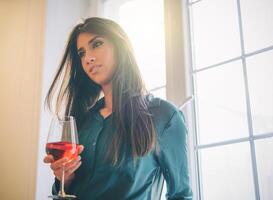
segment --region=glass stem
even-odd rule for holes
[[[63,163],[62,168],[62,174],[61,185],[60,196],[65,196],[64,187],[64,181],[65,171],[65,167]]]

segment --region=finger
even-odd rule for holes
[[[65,181],[69,179],[71,179],[72,176],[74,176],[74,172],[80,167],[81,163],[82,162],[77,162],[79,163],[75,163],[77,164],[68,170],[65,170],[64,173],[64,179]],[[57,179],[60,180],[62,179],[62,169],[60,169],[55,171],[54,170],[54,174]]]
[[[70,162],[65,165],[65,169],[66,171],[71,169],[75,167],[81,160],[81,158],[79,155],[77,158]]]
[[[69,167],[75,164],[76,163],[77,163],[81,160],[81,156],[78,156],[76,157],[71,160],[70,160],[66,163],[65,164],[65,168]]]
[[[43,163],[50,163],[54,162],[54,159],[52,155],[48,154],[48,155],[44,157],[43,161],[45,162]]]
[[[54,171],[54,175],[60,182],[62,178],[62,170],[56,170],[58,171]]]
[[[60,159],[54,162],[50,165],[51,169],[54,171],[63,167],[63,166],[68,160],[66,157],[61,159]]]
[[[57,170],[53,171],[53,172],[55,176],[58,180],[61,180],[62,176],[63,170],[64,169],[60,168]],[[64,170],[64,174],[65,180],[67,177],[66,170],[65,172]]]
[[[74,173],[81,165],[82,162],[80,161],[75,164],[75,165],[65,172],[65,176],[67,176],[67,177]]]
[[[61,167],[53,164],[51,164],[50,167],[54,172],[61,169]]]
[[[61,175],[58,171],[54,171],[54,175],[60,182],[61,178],[60,179]]]
[[[77,158],[70,162],[65,165],[65,170],[66,176],[71,174],[77,169],[80,164],[78,163],[81,163],[81,158],[79,155]]]
[[[84,146],[83,145],[79,145],[78,148],[78,153],[81,154],[84,149]]]

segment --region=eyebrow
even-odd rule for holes
[[[94,37],[88,42],[88,46],[89,45],[95,40],[100,37],[102,37],[98,35]],[[78,52],[83,49],[82,47],[78,49],[77,48],[77,52]]]

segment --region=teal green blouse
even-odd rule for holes
[[[113,136],[114,130],[112,123],[112,115],[104,119],[100,114],[99,110],[104,106],[104,99],[98,101],[96,105],[90,109],[85,118],[83,125],[79,131],[79,141],[85,148],[81,155],[82,159],[82,164],[76,172],[70,187],[66,189],[68,194],[75,194],[79,200],[159,200],[163,181],[165,179],[167,187],[166,199],[173,200],[188,200],[192,199],[192,194],[189,182],[187,155],[186,133],[185,122],[182,114],[175,106],[168,102],[157,98],[150,98],[149,102],[149,110],[152,116],[157,136],[159,147],[159,153],[152,151],[147,155],[139,158],[134,162],[129,156],[123,164],[119,167],[114,167],[106,163],[104,159],[108,147],[109,141]],[[59,183],[56,179],[53,188],[53,194],[56,194],[59,189]]]

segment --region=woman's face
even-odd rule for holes
[[[81,60],[82,65],[85,72],[91,80],[103,87],[110,84],[116,67],[116,64],[114,52],[114,47],[112,43],[107,38],[97,35],[90,33],[80,33],[77,39],[77,48],[78,54]]]

